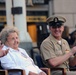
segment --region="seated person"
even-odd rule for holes
[[[21,69],[25,70],[26,74],[27,75],[46,75],[46,73],[39,69],[38,66],[35,65],[33,61],[28,55],[24,49],[18,47],[19,45],[19,41],[20,43],[19,38],[19,33],[17,28],[13,26],[7,26],[1,31],[0,38],[1,42],[5,45],[3,46],[2,50],[6,50],[9,49],[8,54],[7,52],[7,56],[6,54],[5,56],[0,58],[1,64],[1,66],[5,69]]]
[[[76,56],[72,56],[76,53],[76,46],[73,47],[72,50],[70,48],[68,42],[64,39],[62,38],[62,34],[64,30],[64,23],[66,22],[65,18],[64,18],[60,16],[54,16],[49,18],[48,17],[47,21],[49,25],[49,30],[50,28],[51,33],[42,43],[40,47],[41,55],[43,59],[44,64],[48,67],[51,68],[65,68],[66,70],[67,75],[76,75],[76,71],[69,71],[69,64],[71,66],[75,66],[76,64]],[[59,71],[52,71],[52,75],[62,75],[61,71],[57,70]]]

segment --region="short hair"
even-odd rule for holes
[[[5,43],[7,40],[8,35],[11,33],[16,32],[19,37],[19,32],[17,28],[14,26],[5,26],[2,30],[0,34],[0,37],[1,43],[5,44]]]

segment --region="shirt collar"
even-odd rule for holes
[[[17,51],[21,51],[19,49],[17,50],[14,49],[5,45],[3,48],[4,49],[8,49],[12,52]]]
[[[58,41],[54,36],[50,34],[49,37],[51,41],[55,43],[60,45]],[[65,44],[65,43],[61,37],[61,43]]]
[[[52,42],[57,43],[58,43],[58,42],[57,38],[56,40],[54,36],[50,34],[50,36],[49,36]]]

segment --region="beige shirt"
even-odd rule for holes
[[[62,39],[61,40],[61,46],[56,39],[50,34],[42,43],[40,48],[41,52],[41,55],[43,59],[43,61],[46,66],[51,68],[53,66],[49,66],[49,65],[46,60],[60,56],[64,55],[65,54],[70,51],[70,48],[66,40]],[[68,68],[68,60],[62,64],[56,67],[64,68]]]

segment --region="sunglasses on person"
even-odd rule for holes
[[[50,26],[55,29],[55,28],[59,28],[63,25],[57,25],[53,26]]]

